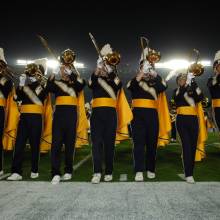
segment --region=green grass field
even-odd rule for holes
[[[179,173],[183,173],[182,169],[181,152],[181,146],[177,143],[168,145],[164,148],[158,149],[157,154],[157,160],[156,171],[157,177],[154,181],[183,181],[176,175]],[[210,133],[209,138],[206,144],[206,151],[207,157],[201,162],[196,162],[195,170],[194,175],[196,181],[220,181],[220,143],[216,145],[216,142],[220,142],[219,139],[219,134],[215,133]],[[114,169],[114,181],[119,181],[120,174],[127,174],[128,178],[128,181],[133,181],[134,177],[133,167],[132,150],[132,143],[129,141],[125,141],[116,147]],[[72,181],[90,181],[92,174],[92,160],[91,158],[87,161],[74,172],[74,176]],[[40,162],[40,166],[39,170],[40,176],[36,181],[48,181],[51,179],[50,170],[50,153],[46,154],[41,154]],[[84,158],[91,153],[91,146],[86,146],[76,150],[75,155],[74,164],[76,164]],[[23,166],[23,180],[30,180],[29,176],[30,174],[30,153],[28,150],[25,152],[25,156]],[[12,152],[5,152],[4,157],[4,169],[5,173],[10,172],[10,168],[12,159]],[[63,159],[64,162],[64,154]]]

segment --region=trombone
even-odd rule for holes
[[[45,85],[48,79],[42,72],[37,64],[33,63],[30,63],[29,65],[28,63],[25,69],[24,73],[30,77],[35,77],[39,82],[40,80],[40,83],[44,85],[44,83]]]
[[[75,53],[72,51],[68,49],[64,51],[63,54],[63,55],[67,58],[63,60],[65,61],[64,63],[69,66],[71,70],[73,70],[79,77],[80,75],[80,74],[76,67],[74,66],[74,62],[76,57]],[[60,64],[61,62],[57,57],[54,51],[49,47],[48,43],[41,35],[37,35],[41,42],[44,47],[46,48],[50,55],[52,55]],[[70,51],[72,52],[72,57],[70,57],[71,55],[70,56]]]
[[[204,72],[204,66],[200,63],[198,63],[200,58],[200,54],[199,50],[195,49],[193,49],[192,53],[191,51],[191,55],[190,57],[192,58],[194,52],[196,54],[196,58],[195,62],[188,67],[188,71],[186,72],[190,72],[194,74],[194,76],[201,76]]]
[[[17,74],[13,71],[9,67],[3,60],[0,60],[0,74],[1,74],[12,80],[16,79],[17,81],[19,78],[20,73],[19,75]]]
[[[161,58],[161,56],[160,52],[159,52],[155,50],[150,48],[149,45],[149,40],[145,37],[141,36],[143,37],[140,37],[141,46],[143,55],[143,59],[145,59],[149,62],[152,67],[154,67],[155,63],[159,62]],[[145,56],[144,49],[145,51],[145,49],[147,46],[148,52]],[[145,43],[146,45],[146,47],[145,47]]]
[[[117,51],[113,51],[112,53],[107,54],[104,56],[102,55],[97,43],[94,37],[90,32],[89,34],[90,38],[99,56],[102,60],[105,68],[107,70],[106,64],[107,64],[114,67],[117,73],[117,66],[120,62],[121,58],[121,56]]]

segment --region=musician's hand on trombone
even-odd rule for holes
[[[108,72],[107,72],[105,67],[104,66],[100,68],[97,67],[95,71],[95,75],[98,76],[103,77],[107,77],[108,76]]]
[[[196,77],[195,76],[193,73],[189,72],[187,75],[186,83],[187,85],[191,85],[192,80]]]

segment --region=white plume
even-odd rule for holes
[[[38,65],[42,65],[46,71],[47,65],[47,58],[43,58],[39,59],[33,60],[34,63]]]
[[[105,44],[102,48],[100,52],[102,56],[106,56],[108,54],[113,52],[113,51],[110,44]]]
[[[3,48],[0,48],[0,60],[2,60],[6,63],[7,63],[4,56],[4,52]]]
[[[220,50],[218,51],[217,51],[214,58],[214,62],[218,60],[220,60]]]
[[[170,71],[165,80],[166,81],[168,81],[175,76],[177,77],[179,75],[183,74],[187,74],[187,69],[176,69],[178,70],[174,70]]]
[[[38,65],[42,65],[44,69],[45,73],[44,73],[46,76],[47,72],[47,58],[43,58],[39,59],[33,60],[34,63]]]

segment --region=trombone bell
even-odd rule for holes
[[[146,58],[149,62],[150,64],[154,64],[160,61],[161,57],[160,52],[154,51],[156,50],[149,49],[148,56],[147,54]]]
[[[121,57],[119,53],[117,52],[112,52],[114,53],[110,53],[105,56],[104,55],[104,59],[107,63],[108,64],[113,66],[117,66],[120,62]]]
[[[191,66],[190,64],[189,71],[190,72],[194,74],[194,76],[201,76],[204,72],[204,68],[202,64],[198,63],[193,63]]]
[[[76,56],[74,52],[72,50],[68,49],[64,51],[63,51],[61,55],[61,62],[64,64],[68,64],[68,65],[72,64],[75,60]]]

